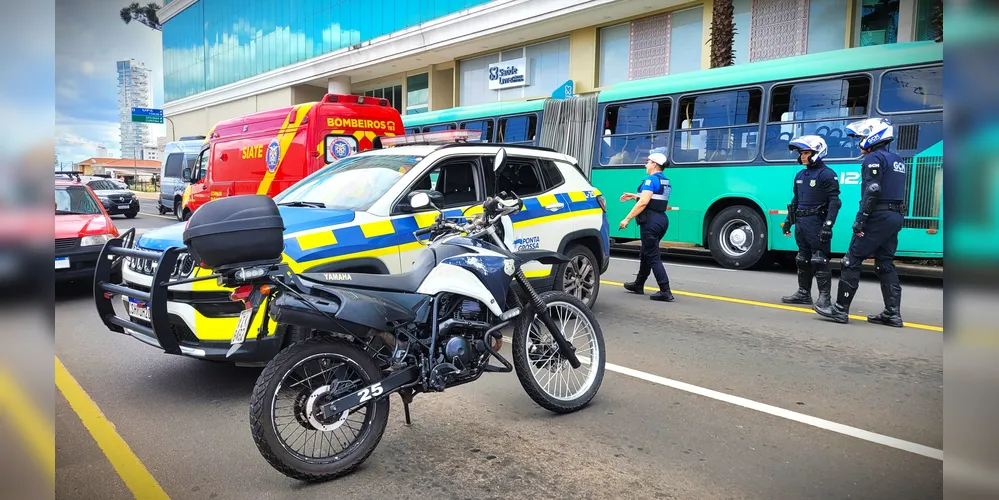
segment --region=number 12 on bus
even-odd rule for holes
[[[851,122],[872,117],[886,117],[895,127],[895,140],[889,147],[903,157],[907,181],[907,212],[896,256],[926,259],[943,258],[943,127],[942,68],[943,42],[909,42],[839,50],[667,76],[622,82],[574,99],[482,104],[404,117],[407,133],[465,128],[482,130],[485,141],[536,145],[558,144],[559,151],[576,157],[594,186],[608,198],[609,235],[618,243],[639,238],[635,223],[620,231],[617,222],[624,218],[633,204],[616,201],[622,192],[635,192],[644,176],[644,162],[651,150],[664,150],[672,163],[666,173],[673,187],[669,206],[670,225],[664,241],[706,247],[723,267],[744,269],[768,263],[767,254],[798,251],[794,238],[783,237],[780,225],[787,215],[794,176],[802,167],[787,146],[791,138],[812,133],[823,137],[830,148],[825,162],[838,173],[843,204],[834,228],[832,250],[837,256],[846,253],[852,234],[851,227],[859,206],[862,154],[855,140],[846,135],[845,127]],[[595,128],[586,129],[565,116],[575,116],[589,105],[597,117]],[[559,118],[541,117],[554,110]],[[578,157],[589,150],[593,156]],[[565,143],[575,149],[563,151]]]

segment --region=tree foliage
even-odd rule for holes
[[[133,2],[128,6],[122,8],[120,12],[120,17],[124,23],[128,24],[133,20],[157,31],[162,31],[162,25],[158,19],[157,12],[161,7],[155,3],[149,3],[145,5],[141,5],[137,2]]]
[[[734,8],[732,0],[713,0],[711,35],[708,41],[710,45],[710,67],[712,68],[735,65],[734,37],[736,31],[734,19]]]
[[[936,42],[943,42],[943,0],[937,0],[935,3],[935,7],[933,16],[931,20],[931,31]]]

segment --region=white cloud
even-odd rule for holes
[[[97,143],[106,146],[112,156],[118,156],[120,148],[120,132],[117,120],[107,121],[117,99],[117,84],[116,61],[132,59],[143,62],[152,72],[154,107],[162,104],[162,53],[161,33],[134,22],[126,25],[120,20],[119,11],[125,4],[120,0],[61,0],[55,12],[55,92],[57,109],[72,113],[59,113],[54,116],[56,143],[56,149],[62,162],[79,161],[95,155]],[[153,137],[165,135],[164,125],[151,125]]]

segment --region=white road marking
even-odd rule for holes
[[[733,272],[740,271],[735,269],[720,268],[683,264],[678,264],[670,262],[668,263],[664,262],[665,265],[669,267],[683,267],[701,269],[716,271]],[[638,263],[641,261],[637,259],[624,258],[616,257],[611,257],[611,260],[615,260],[634,263]]]
[[[662,385],[754,410],[819,428],[934,459],[943,461],[943,451],[922,445],[838,423],[720,392],[613,364],[608,362],[605,369],[661,385]]]
[[[607,370],[661,385],[750,409],[863,440],[938,460],[943,461],[943,451],[930,447],[819,418],[709,389],[655,375],[607,362],[605,366]],[[590,360],[583,356],[578,356],[581,362],[589,364]],[[512,346],[512,338],[504,336],[504,341]]]

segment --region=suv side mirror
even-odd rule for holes
[[[190,167],[185,167],[182,171],[182,180],[185,182],[190,182],[191,180],[191,176],[192,172]]]
[[[408,194],[408,203],[404,201],[399,203],[397,207],[400,211],[409,212],[431,206],[438,207],[442,205],[444,201],[444,197],[440,192],[432,190],[415,190]]]

